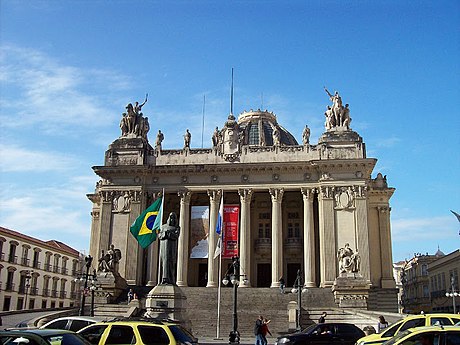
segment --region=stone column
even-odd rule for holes
[[[126,235],[126,252],[124,253],[126,261],[126,268],[124,277],[129,285],[139,285],[142,280],[142,260],[127,260],[127,258],[134,258],[138,257],[142,258],[143,250],[139,245],[136,238],[131,234],[128,227]],[[131,191],[130,194],[130,210],[128,222],[129,228],[134,222],[141,212],[141,191]]]
[[[210,219],[208,241],[208,278],[207,287],[217,287],[218,271],[218,258],[214,259],[214,256],[217,242],[217,238],[216,227],[218,215],[219,208],[219,204],[221,199],[221,190],[208,190],[208,195],[210,199],[210,210],[209,215]]]
[[[283,273],[283,246],[282,223],[282,200],[284,192],[283,188],[269,190],[272,201],[272,281],[271,286],[272,288],[280,286],[279,280]]]
[[[239,242],[240,242],[239,248],[240,264],[241,269],[240,273],[244,274],[247,276],[242,275],[240,278],[240,283],[239,287],[249,287],[250,283],[249,281],[251,278],[251,263],[250,259],[251,255],[251,245],[250,222],[250,204],[253,192],[252,189],[239,189],[238,192],[240,197],[241,207],[241,219],[240,223],[241,225]],[[246,284],[244,283],[245,277],[247,282]]]
[[[313,201],[315,190],[311,188],[300,188],[303,196],[304,218],[303,226],[304,234],[304,277],[305,287],[316,287],[316,270],[315,261],[316,259],[315,244],[313,205]]]
[[[337,275],[336,238],[335,225],[334,206],[333,191],[334,187],[330,186],[321,186],[319,190],[319,232],[320,254],[320,280],[321,278],[320,287],[331,287]]]
[[[355,215],[357,243],[358,248],[355,249],[359,252],[361,261],[360,268],[360,272],[365,279],[370,283],[370,260],[369,239],[368,216],[368,209],[366,191],[366,186],[359,186],[355,188],[355,201],[356,211]]]
[[[379,218],[379,223],[380,243],[381,247],[382,279],[381,284],[382,288],[395,288],[395,284],[393,276],[392,267],[392,254],[391,237],[389,221],[390,213],[390,208],[387,206],[377,207]]]
[[[152,243],[147,249],[147,265],[146,269],[147,277],[147,282],[146,286],[155,286],[159,283],[158,278],[159,251],[159,241],[157,237],[157,240]],[[152,195],[151,204],[162,194],[160,193],[155,193]],[[145,205],[143,205],[143,209],[147,208],[150,205],[147,205],[147,200],[144,200]],[[142,260],[143,258],[139,259]],[[147,197],[147,192],[146,195]]]
[[[179,218],[180,234],[178,241],[177,275],[177,279],[176,283],[178,287],[184,286],[188,286],[188,276],[189,244],[190,220],[190,207],[191,191],[179,191],[178,194],[180,198],[180,214]]]
[[[112,196],[111,192],[107,191],[102,191],[100,194],[102,203],[101,208],[100,218],[99,219],[100,223],[99,227],[100,231],[99,235],[99,239],[98,255],[93,257],[99,259],[102,253],[102,250],[106,251],[110,245],[112,240],[111,232],[112,232],[111,226],[112,212]]]

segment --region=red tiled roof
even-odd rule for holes
[[[56,240],[52,240],[44,241],[21,233],[16,231],[5,228],[0,226],[0,235],[3,234],[13,236],[20,239],[37,244],[37,245],[54,250],[57,250],[68,253],[70,255],[78,257],[80,253],[73,248],[61,242]]]

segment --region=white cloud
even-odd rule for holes
[[[397,137],[393,136],[394,137],[389,137],[382,139],[377,139],[376,142],[376,146],[379,147],[384,148],[388,148],[396,146],[397,144],[401,142],[401,139]]]
[[[436,239],[437,240],[452,238],[453,239],[459,235],[457,229],[459,225],[457,221],[456,223],[455,217],[445,216],[437,216],[439,217],[425,218],[407,218],[392,220],[392,225],[393,241],[404,241],[413,242],[415,238],[419,241],[424,240]]]
[[[77,160],[63,153],[53,152],[39,151],[28,148],[23,148],[18,146],[5,144],[1,143],[0,146],[0,172],[37,172],[60,171],[71,169],[77,162]]]
[[[108,70],[84,69],[67,65],[55,60],[43,53],[35,50],[9,45],[3,45],[0,55],[2,82],[6,86],[2,96],[0,120],[3,126],[8,128],[34,126],[45,132],[64,133],[75,132],[76,128],[86,129],[90,128],[95,129],[113,121],[113,116],[118,116],[116,110],[109,109],[116,97],[117,92],[125,90],[130,86],[130,78]],[[95,92],[102,89],[106,91],[100,94],[96,97]],[[14,113],[14,120],[10,117]]]

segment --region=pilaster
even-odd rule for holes
[[[380,206],[377,207],[379,218],[379,227],[381,250],[382,276],[381,284],[382,288],[395,288],[395,282],[393,277],[392,262],[392,256],[391,237],[389,221],[391,208],[387,206]]]
[[[361,261],[360,272],[364,279],[370,283],[370,257],[369,238],[368,215],[367,190],[366,186],[356,186],[355,189],[355,205],[356,209],[355,213],[356,221],[357,250],[359,253]]]
[[[334,187],[330,186],[320,186],[319,191],[319,232],[320,254],[320,280],[321,278],[320,287],[332,287],[334,280],[337,276],[336,243],[336,239],[335,224],[333,191]]]
[[[142,254],[142,250],[139,245],[136,238],[131,234],[128,227],[126,234],[126,249],[125,258],[126,262],[125,269],[125,277],[124,277],[129,285],[137,285],[141,283],[142,277],[142,267],[137,260],[132,260],[132,258],[138,257]],[[140,191],[134,191],[130,193],[130,211],[129,215],[128,226],[134,223],[134,222],[141,212],[141,195],[142,195]]]

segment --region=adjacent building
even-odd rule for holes
[[[454,304],[455,302],[457,312],[460,311],[460,288],[459,283],[460,261],[460,249],[441,257],[428,264],[428,268],[431,292],[430,294],[432,310],[434,312],[454,312]],[[446,296],[446,293],[458,293],[458,296]]]
[[[53,240],[43,241],[0,226],[0,307],[2,311],[67,307],[72,306],[76,303],[78,287],[74,281],[81,268],[81,253],[61,242]]]
[[[177,284],[182,286],[215,288],[218,284],[218,259],[215,254],[218,238],[215,230],[221,199],[237,213],[232,242],[223,244],[240,256],[242,275],[240,287],[278,287],[281,276],[291,287],[300,268],[305,286],[330,289],[339,273],[337,251],[347,245],[359,254],[359,271],[371,287],[368,304],[397,312],[397,292],[393,275],[389,201],[395,189],[388,186],[386,176],[373,172],[377,159],[367,157],[365,144],[361,136],[350,128],[349,104],[343,106],[340,94],[329,94],[332,104],[320,118],[326,117],[325,129],[317,143],[310,142],[310,127],[298,128],[302,135],[301,143],[280,124],[275,113],[258,109],[243,112],[236,118],[231,112],[221,129],[216,128],[210,148],[192,148],[189,129],[177,127],[184,135],[184,147],[175,149],[163,149],[164,134],[158,131],[154,146],[149,145],[147,133],[150,126],[138,107],[128,105],[120,123],[121,135],[109,147],[105,154],[104,165],[92,167],[100,179],[94,192],[87,196],[93,202],[90,254],[99,259],[112,243],[120,249],[123,257],[119,264],[119,272],[130,285],[155,285],[158,281],[158,240],[144,251],[129,232],[130,224],[164,191],[164,215],[175,212],[179,218],[181,233],[178,241]],[[226,257],[221,264],[225,271],[232,261]],[[210,226],[198,226],[205,222]]]

